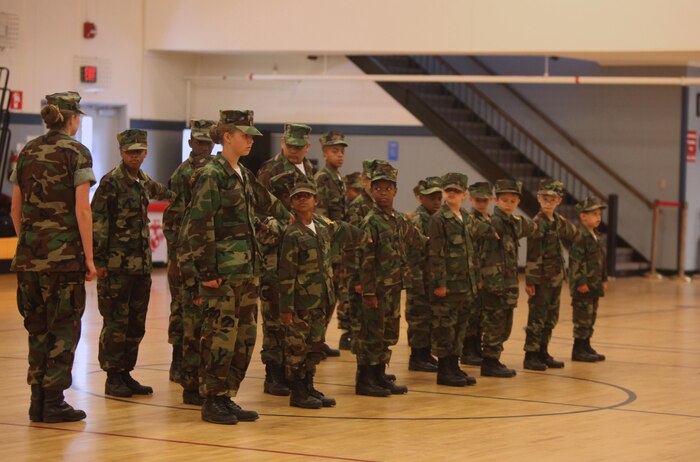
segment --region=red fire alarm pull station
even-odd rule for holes
[[[84,22],[84,27],[83,34],[85,39],[91,39],[95,37],[96,35],[96,26],[94,23],[90,22]]]

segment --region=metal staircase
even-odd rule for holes
[[[379,85],[488,180],[492,182],[500,178],[509,177],[523,181],[523,199],[520,207],[528,214],[535,214],[538,209],[536,196],[539,180],[546,177],[559,179],[567,186],[567,196],[558,211],[568,219],[576,219],[574,203],[587,196],[595,196],[604,203],[608,203],[608,197],[576,172],[475,86],[463,83],[392,83],[379,83]],[[457,75],[461,74],[440,56],[350,56],[350,60],[367,74],[414,74]],[[618,273],[642,271],[647,265],[643,258],[622,239],[617,237],[615,266]]]

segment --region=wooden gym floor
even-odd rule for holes
[[[188,461],[225,460],[248,461],[268,460],[291,461],[326,460],[369,461],[558,460],[684,460],[700,461],[700,280],[689,284],[632,277],[611,282],[609,295],[602,300],[593,343],[608,359],[604,363],[571,363],[571,311],[568,291],[564,290],[561,318],[550,347],[554,356],[566,360],[565,369],[536,372],[522,370],[522,347],[527,308],[524,296],[516,312],[512,338],[507,342],[502,361],[519,371],[514,379],[480,378],[476,368],[468,367],[468,373],[477,375],[478,385],[461,389],[435,385],[435,375],[407,371],[408,350],[404,328],[390,368],[410,390],[407,395],[380,398],[354,396],[354,357],[349,353],[322,362],[317,378],[318,388],[337,399],[337,408],[309,410],[288,407],[288,399],[263,394],[264,369],[257,350],[236,402],[261,414],[259,421],[221,427],[201,422],[198,408],[181,404],[181,387],[167,380],[171,347],[167,344],[168,294],[164,269],[157,269],[155,274],[148,322],[135,377],[156,389],[152,396],[124,399],[104,398],[104,374],[97,364],[97,341],[101,325],[94,283],[89,283],[87,308],[83,321],[83,334],[75,361],[73,388],[66,393],[70,403],[88,412],[84,422],[57,424],[31,424],[27,416],[29,389],[26,383],[26,334],[15,305],[15,275],[0,275],[0,400],[0,450],[4,461],[42,460]],[[340,334],[333,322],[328,342],[336,345]]]

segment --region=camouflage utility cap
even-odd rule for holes
[[[472,198],[479,199],[489,199],[493,197],[493,186],[488,182],[476,182],[469,186],[468,190]]]
[[[518,180],[508,179],[500,179],[496,181],[495,187],[495,191],[496,195],[503,193],[513,193],[518,195],[522,195],[522,182]]]
[[[315,186],[308,182],[302,181],[296,183],[292,189],[290,193],[290,198],[297,194],[302,193],[309,193],[315,196],[317,194]]]
[[[295,183],[296,173],[293,171],[286,171],[270,178],[270,184],[268,190],[274,195],[279,198],[283,197],[289,194],[293,187]]]
[[[374,167],[372,172],[371,181],[373,182],[381,180],[385,180],[397,183],[398,170],[391,165],[387,163],[377,163]]]
[[[576,213],[591,212],[600,209],[604,209],[608,207],[603,204],[595,197],[589,196],[584,199],[576,204]]]
[[[126,151],[145,150],[147,149],[147,132],[140,129],[129,129],[117,134],[117,139],[119,144],[120,150],[126,152]]]
[[[362,175],[366,178],[371,179],[373,172],[377,165],[391,165],[387,161],[378,159],[366,159],[362,161]]]
[[[330,146],[339,145],[348,146],[348,144],[345,140],[345,136],[342,132],[338,131],[330,131],[323,134],[320,138],[320,142],[322,146]]]
[[[77,92],[71,91],[49,94],[45,96],[47,104],[57,106],[61,110],[73,111],[84,114],[79,104],[81,97]]]
[[[432,176],[424,179],[419,182],[419,193],[423,195],[427,195],[432,194],[436,192],[440,192],[442,189],[441,182],[441,178],[436,176]]]
[[[251,110],[220,110],[220,114],[219,125],[234,125],[239,130],[246,134],[253,136],[262,136],[262,133],[258,129],[254,127],[254,112]]]
[[[551,195],[559,197],[564,197],[564,187],[563,183],[557,180],[549,179],[541,179],[539,183],[539,188],[536,194],[543,195]]]
[[[191,134],[191,139],[193,139],[201,141],[212,142],[209,133],[210,128],[216,123],[211,120],[190,120]]]
[[[360,180],[360,172],[352,172],[344,177],[344,181],[347,188],[358,189],[363,189],[363,186]]]
[[[456,189],[462,192],[467,191],[468,187],[468,179],[467,175],[460,173],[452,172],[444,175],[441,179],[441,187],[443,190],[452,189]]]
[[[296,146],[303,147],[309,144],[309,135],[312,130],[310,126],[302,124],[285,124],[283,139],[285,144],[292,146]]]

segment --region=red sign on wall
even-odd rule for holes
[[[689,130],[687,133],[687,162],[692,163],[696,162],[697,156],[697,150],[698,136],[697,131],[693,130]]]
[[[9,109],[14,110],[22,110],[23,102],[23,92],[21,91],[11,91],[10,94],[10,104]]]

